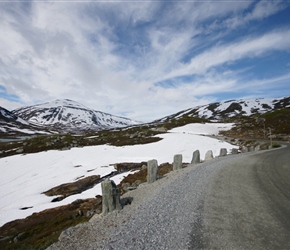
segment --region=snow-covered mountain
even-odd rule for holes
[[[2,107],[0,107],[0,135],[6,135],[4,136],[13,135],[21,135],[42,134],[49,134],[49,132],[44,130],[46,129],[45,128],[31,124],[27,121],[19,117],[15,114],[9,111]]]
[[[264,99],[264,98],[244,100],[228,100],[230,101],[212,103],[207,105],[199,106],[182,111],[172,115],[167,116],[155,122],[162,122],[187,116],[188,117],[196,117],[214,120],[220,120],[226,118],[238,116],[250,116],[256,114],[262,114],[283,108],[290,108],[290,97],[283,97],[285,98],[271,99]]]
[[[12,111],[16,115],[34,124],[43,125],[56,129],[63,131],[90,130],[98,130],[114,128],[121,127],[138,124],[138,122],[131,120],[127,118],[121,117],[116,116],[102,112],[93,110],[86,107],[81,104],[71,100],[65,99],[63,100],[57,100],[50,102],[37,105],[29,106],[17,109]]]

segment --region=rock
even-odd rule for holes
[[[225,148],[221,148],[220,151],[220,155],[218,156],[223,157],[227,155],[227,149]]]
[[[16,152],[17,153],[23,153],[23,148],[19,148],[21,149],[17,149]]]
[[[154,128],[150,129],[153,131],[160,132],[167,132],[167,129],[165,127],[162,127],[158,128]]]
[[[200,163],[200,151],[198,150],[194,151],[193,154],[191,164],[196,164]]]
[[[177,170],[182,168],[182,155],[180,154],[178,154],[174,156],[173,166],[173,170]]]
[[[124,191],[128,191],[129,186],[130,188],[130,183],[126,182],[122,184],[122,188]]]
[[[29,234],[25,232],[21,232],[23,233],[20,233],[13,239],[14,243],[18,243],[17,242],[22,240],[26,238],[28,235]]]
[[[95,212],[95,213],[100,214],[102,211],[100,209],[96,209]]]
[[[131,197],[125,197],[121,199],[121,203],[122,207],[123,207],[127,205],[131,205],[131,204],[133,200],[133,198]]]
[[[137,187],[143,182],[141,180],[137,180],[132,184],[133,187]]]
[[[88,217],[88,218],[93,216],[94,214],[94,210],[92,209],[86,212],[86,217]]]
[[[144,163],[144,166],[143,164],[141,168],[142,170],[147,169],[147,167]]]
[[[148,183],[152,183],[156,181],[157,180],[158,166],[157,160],[150,160],[149,162],[148,160],[147,169],[147,181]]]
[[[82,199],[78,199],[74,201],[73,200],[72,204],[80,204],[84,201]]]
[[[62,231],[58,239],[60,241],[64,240],[63,239],[72,237],[74,230],[74,229],[75,228],[71,227],[67,229],[63,231]]]
[[[212,160],[213,158],[213,154],[212,150],[210,150],[206,152],[205,157],[205,161]]]
[[[12,236],[0,236],[0,242],[3,241],[8,241],[12,239],[14,237]]]
[[[57,202],[61,201],[66,197],[63,195],[59,195],[61,196],[58,196],[52,199],[51,202]]]
[[[254,149],[254,151],[260,151],[261,149],[260,145],[257,145]]]
[[[241,148],[241,152],[243,153],[247,153],[249,151],[248,148],[249,147],[243,146]]]

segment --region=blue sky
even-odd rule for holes
[[[217,1],[0,1],[0,105],[11,110],[15,108],[65,98],[74,100],[94,109],[143,121],[150,121],[194,106],[231,99],[290,96],[290,1]]]

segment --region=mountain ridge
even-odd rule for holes
[[[22,135],[43,134],[51,134],[51,132],[47,131],[47,129],[41,126],[36,125],[29,122],[21,118],[10,111],[0,106],[0,136],[4,136],[5,137],[8,135]]]
[[[124,127],[137,124],[139,123],[128,118],[112,115],[107,113],[90,109],[83,105],[77,102],[67,99],[57,99],[57,100],[40,104],[19,108],[12,111],[12,113],[30,122],[35,124],[48,126],[48,127],[68,132],[87,130],[99,130],[115,128],[120,127]]]
[[[179,119],[183,117],[195,117],[204,119],[215,120],[223,120],[226,118],[230,118],[238,116],[251,116],[257,114],[264,114],[273,111],[277,109],[286,108],[290,108],[290,97],[286,97],[278,98],[263,98],[247,99],[231,100],[220,102],[216,102],[204,105],[202,105],[180,111],[176,113],[162,118],[154,121],[155,122],[163,122],[174,119]]]
[[[113,115],[103,112],[90,109],[80,103],[67,99],[58,99],[54,101],[20,108],[10,111],[0,107],[0,135],[9,135],[18,134],[22,135],[43,134],[68,133],[82,133],[90,131],[96,131],[141,125],[143,123],[134,121],[128,118]],[[283,108],[290,109],[290,97],[282,97],[280,98],[262,98],[231,100],[211,103],[190,108],[154,121],[147,124],[162,124],[171,123],[175,126],[182,124],[193,122],[219,121],[226,122],[233,122],[236,118],[245,117],[257,116],[273,112]]]

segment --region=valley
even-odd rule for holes
[[[272,143],[272,147],[280,146],[276,141],[289,141],[289,97],[276,100],[267,100],[267,105],[260,100],[244,101],[229,101],[224,103],[207,105],[180,112],[146,124],[129,124],[112,123],[113,128],[104,127],[80,126],[76,123],[71,123],[67,121],[61,126],[62,118],[54,115],[54,107],[48,120],[58,117],[58,123],[42,124],[37,124],[19,117],[14,113],[1,112],[0,123],[2,131],[7,130],[7,125],[11,127],[10,133],[3,133],[1,138],[7,142],[0,142],[1,198],[0,205],[0,221],[2,226],[0,230],[0,243],[7,247],[7,242],[15,242],[10,246],[14,249],[24,244],[36,244],[38,250],[56,240],[61,231],[69,227],[88,220],[95,214],[101,213],[100,190],[99,179],[114,173],[111,178],[116,183],[123,194],[146,181],[146,171],[143,167],[149,159],[157,159],[160,166],[160,176],[171,171],[173,156],[179,153],[184,156],[183,162],[185,166],[191,161],[192,151],[199,149],[203,158],[207,150],[213,150],[214,156],[218,156],[221,148],[226,148],[230,154],[233,148],[242,150],[267,149]],[[55,231],[43,232],[46,236],[41,240],[35,230],[41,231],[38,221],[45,225],[56,223]],[[62,193],[55,193],[50,196],[43,194],[58,187],[67,189]],[[23,223],[33,224],[32,231],[23,235]],[[66,217],[61,216],[53,222],[50,217],[60,213],[67,213]],[[29,130],[28,134],[23,133],[23,128],[17,127],[20,123]],[[74,189],[82,183],[86,183],[82,189]],[[252,139],[264,139],[259,143]],[[270,128],[272,133],[270,139],[268,132]],[[242,112],[245,106],[247,111]],[[48,116],[46,108],[44,112]],[[26,113],[26,119],[30,114]],[[36,132],[31,128],[37,128]],[[21,136],[22,140],[16,138]]]

